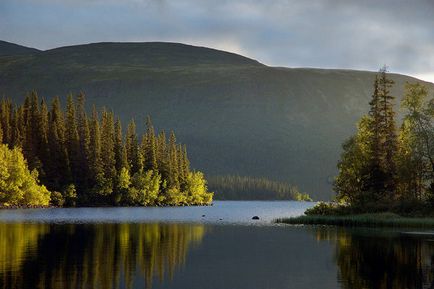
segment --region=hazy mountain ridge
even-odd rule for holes
[[[309,192],[313,196],[329,197],[331,190],[330,182],[334,174],[342,141],[354,131],[356,120],[367,111],[369,98],[372,92],[372,83],[375,73],[362,71],[269,67],[249,58],[217,50],[180,44],[155,42],[151,43],[100,43],[65,47],[24,55],[0,57],[0,94],[21,101],[28,90],[36,89],[41,96],[50,97],[57,95],[64,97],[70,92],[85,91],[89,104],[104,105],[113,109],[126,120],[136,117],[140,126],[147,114],[151,114],[158,128],[175,130],[180,141],[187,144],[193,166],[210,174],[231,174],[265,176],[275,180],[288,181]],[[393,74],[396,83],[393,93],[401,98],[404,82],[417,80],[407,76]],[[0,56],[4,54],[0,45]],[[428,84],[433,91],[434,84]]]

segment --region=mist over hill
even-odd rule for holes
[[[317,198],[328,198],[332,195],[331,185],[341,150],[341,143],[353,133],[357,119],[367,111],[375,72],[360,71],[270,67],[243,56],[207,48],[174,43],[100,43],[65,47],[44,51],[39,51],[19,46],[6,45],[0,41],[0,96],[9,97],[18,102],[22,101],[29,90],[37,90],[39,95],[48,98],[58,95],[65,98],[68,93],[86,92],[88,105],[105,106],[112,109],[126,121],[134,117],[141,130],[147,114],[151,115],[157,129],[175,129],[179,141],[187,144],[192,167],[202,170],[209,175],[237,175],[263,177],[293,184]],[[396,83],[392,92],[399,100],[402,96],[405,81],[418,81],[408,76],[393,74],[392,78]],[[429,83],[430,90],[434,92],[434,85]]]

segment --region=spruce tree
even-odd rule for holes
[[[395,82],[387,77],[387,70],[385,66],[380,70],[379,85],[379,93],[381,110],[382,124],[381,132],[384,139],[381,150],[384,155],[385,188],[385,193],[387,198],[393,198],[397,187],[397,177],[396,156],[398,147],[398,143],[394,109],[393,109],[395,97],[390,94],[390,90],[394,83]]]
[[[175,132],[171,131],[169,139],[169,175],[168,177],[169,187],[178,188],[179,188],[179,169],[178,156],[176,143],[176,139]]]
[[[48,138],[48,128],[49,124],[48,115],[48,110],[47,105],[44,98],[43,98],[40,105],[40,110],[37,129],[38,129],[38,140],[37,138],[38,146],[38,156],[42,163],[42,166],[39,172],[39,176],[42,181],[45,182],[47,177],[45,171],[50,157],[49,153]]]
[[[0,144],[3,144],[3,131],[1,123],[0,124]]]
[[[72,181],[66,142],[65,135],[66,128],[65,127],[64,116],[61,107],[59,98],[57,97],[53,99],[51,110],[49,114],[48,143],[50,157],[47,162],[46,173],[47,177],[47,185],[50,190],[61,191]]]
[[[91,180],[92,180],[90,185],[92,189],[91,201],[96,202],[100,202],[100,194],[104,194],[104,190],[105,180],[104,176],[102,160],[101,155],[101,134],[99,120],[98,112],[96,110],[95,105],[93,108],[90,129],[90,170]]]
[[[349,141],[344,144],[344,150],[341,160],[338,165],[339,173],[335,183],[335,188],[338,194],[338,199],[345,201],[349,201],[354,205],[361,207],[365,205],[373,205],[378,202],[393,201],[396,195],[397,169],[396,171],[397,140],[393,106],[394,97],[390,95],[390,89],[394,82],[387,77],[386,68],[381,69],[374,82],[374,90],[370,104],[370,110],[369,115],[362,118],[358,125],[358,130],[355,136]]]
[[[66,112],[66,133],[65,135],[67,148],[71,170],[72,178],[74,183],[77,182],[80,169],[79,150],[79,137],[77,125],[76,110],[74,101],[72,95],[68,95],[67,99]]]
[[[126,141],[126,145],[127,158],[130,170],[131,170],[131,175],[133,175],[143,169],[143,165],[141,153],[140,154],[139,149],[138,138],[136,132],[136,126],[134,120],[131,120],[129,124],[127,130]]]
[[[38,96],[36,92],[33,91],[26,97],[24,107],[24,117],[25,127],[23,147],[23,153],[26,159],[31,170],[36,169],[40,171],[42,165],[40,159],[38,158],[39,146],[39,127],[38,129],[40,116]]]
[[[104,109],[102,113],[101,126],[101,158],[105,181],[105,194],[110,195],[113,191],[113,181],[117,176],[115,167],[116,163],[115,159],[114,142],[114,128],[113,113],[109,112]]]
[[[8,99],[3,99],[0,103],[0,124],[3,130],[3,137],[2,139],[4,143],[9,144],[11,143],[11,134],[12,134],[11,130],[12,124],[11,126],[12,119],[11,119],[13,111],[12,110],[12,105],[10,100]]]
[[[25,129],[24,116],[24,108],[25,107],[21,106],[19,108],[15,107],[14,110],[14,117],[12,118],[11,139],[9,143],[10,147],[23,147]]]
[[[126,153],[123,142],[122,130],[122,126],[121,122],[119,118],[117,118],[115,124],[114,141],[115,161],[116,165],[115,166],[118,173],[120,172],[122,168],[128,168],[128,163]]]
[[[90,134],[89,121],[86,113],[85,106],[85,95],[81,92],[77,97],[77,125],[79,141],[78,160],[77,188],[79,192],[84,192],[89,190],[90,158],[91,160],[90,143]],[[79,196],[84,200],[87,196]]]
[[[144,157],[145,161],[145,165],[144,166],[146,170],[158,170],[157,157],[157,147],[155,131],[154,127],[151,120],[150,116],[147,117],[146,126],[146,133],[143,139],[142,144],[142,150]]]

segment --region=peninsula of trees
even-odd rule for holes
[[[434,98],[428,98],[428,89],[419,83],[407,83],[405,89],[405,95],[401,102],[401,108],[405,114],[399,129],[396,124],[394,106],[394,98],[389,91],[394,83],[389,77],[383,67],[375,79],[369,113],[361,118],[358,124],[356,134],[343,144],[343,152],[338,167],[339,173],[335,181],[336,198],[339,204],[321,204],[306,212],[311,215],[325,214],[330,215],[383,212],[387,211],[405,215],[434,215]]]
[[[0,154],[0,206],[45,206],[49,205],[86,206],[95,206],[120,205],[124,206],[187,205],[201,205],[211,203],[213,194],[208,192],[203,173],[190,170],[186,147],[177,143],[174,131],[167,138],[164,132],[156,133],[149,116],[146,122],[146,130],[142,136],[137,134],[134,119],[129,123],[124,137],[121,121],[110,111],[104,108],[99,111],[94,107],[90,116],[85,112],[85,94],[79,94],[75,99],[70,95],[67,99],[66,109],[62,109],[59,98],[54,98],[50,106],[33,91],[27,96],[23,105],[18,106],[4,98],[0,103]]]

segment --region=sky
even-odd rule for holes
[[[206,0],[0,0],[0,39],[44,50],[61,46],[108,41],[123,42],[140,41],[158,41],[177,42],[220,49],[241,54],[272,66],[334,68],[369,70],[377,70],[386,64],[391,72],[411,75],[434,83],[434,0]]]

